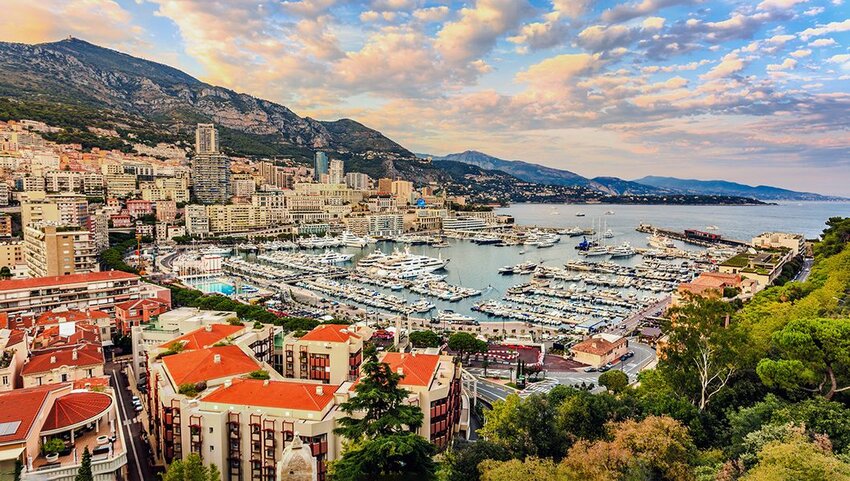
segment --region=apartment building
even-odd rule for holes
[[[81,345],[48,350],[32,354],[22,368],[21,374],[24,388],[39,386],[64,382],[76,382],[91,378],[104,376],[104,357],[101,345],[85,343]]]
[[[189,202],[190,196],[188,179],[184,177],[157,177],[151,182],[144,182],[140,183],[140,190],[142,199],[149,201],[156,202],[169,200],[176,202]]]
[[[369,186],[370,180],[368,175],[364,173],[354,172],[350,172],[345,174],[345,183],[350,189],[362,191],[368,190]]]
[[[375,214],[367,216],[369,224],[368,234],[375,237],[385,237],[396,236],[402,234],[404,230],[404,220],[402,214]]]
[[[126,197],[135,193],[137,189],[137,176],[133,174],[121,172],[123,173],[110,173],[104,175],[104,182],[107,195],[114,197]]]
[[[56,276],[99,271],[99,265],[93,236],[91,232],[74,227],[58,227],[54,225],[28,225],[24,229],[24,260],[32,277]]]
[[[142,282],[138,275],[117,271],[102,271],[104,272],[78,273],[61,276],[43,277],[28,279],[15,279],[0,281],[0,313],[14,314],[24,312],[40,313],[62,307],[70,309],[80,309],[93,308],[103,310],[111,310],[116,304],[130,300],[152,297],[156,297],[170,301],[170,290]]]
[[[11,237],[13,232],[12,231],[12,219],[10,215],[6,213],[0,213],[0,237]]]
[[[210,225],[209,218],[206,207],[202,205],[189,205],[185,207],[185,224],[187,235],[204,237],[210,233]]]
[[[317,381],[327,384],[338,385],[343,382],[355,380],[359,373],[359,367],[362,361],[364,340],[372,336],[371,329],[354,325],[329,324],[318,326],[298,339],[293,332],[284,337],[281,348],[275,351],[275,367],[285,378]]]
[[[231,197],[230,167],[231,163],[229,157],[223,154],[215,152],[216,153],[201,153],[196,155],[192,162],[192,176],[194,195],[197,201],[204,204],[224,204]]]
[[[806,243],[805,238],[802,234],[798,234],[777,232],[767,232],[753,238],[751,243],[754,248],[759,249],[788,249],[791,253],[791,258],[806,253]]]
[[[148,298],[128,301],[115,305],[115,321],[116,329],[126,335],[130,333],[132,327],[138,326],[149,323],[157,316],[170,310],[170,303],[164,300],[155,298]]]
[[[15,277],[20,277],[28,274],[24,257],[23,241],[5,241],[0,243],[0,268],[7,267]]]
[[[413,182],[401,180],[392,181],[391,188],[391,192],[399,205],[407,205],[411,203],[413,191]]]
[[[37,481],[48,479],[55,481],[74,481],[79,471],[83,449],[88,448],[91,454],[91,470],[96,480],[127,479],[127,442],[119,425],[121,421],[116,396],[107,383],[93,381],[80,384],[68,382],[0,392],[0,425],[7,427],[0,437],[0,473],[14,473],[18,460],[23,467],[18,479],[22,481]],[[65,440],[63,449],[59,453],[48,455],[42,452],[41,447],[44,441],[52,438]],[[104,437],[110,442],[102,443]],[[97,383],[97,390],[92,389]]]

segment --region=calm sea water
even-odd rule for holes
[[[718,226],[717,232],[728,238],[746,240],[765,231],[799,232],[810,238],[818,236],[823,229],[828,218],[836,216],[850,216],[850,202],[844,203],[786,203],[779,205],[753,206],[641,206],[521,204],[498,210],[498,212],[514,216],[517,224],[544,227],[590,227],[601,223],[614,232],[615,238],[605,240],[614,246],[628,241],[635,247],[646,247],[648,234],[636,232],[635,228],[642,222],[674,230],[683,230],[687,228],[704,229],[709,226]],[[583,238],[563,236],[561,241],[552,248],[479,246],[468,241],[449,240],[450,247],[437,249],[427,246],[411,246],[410,251],[414,253],[450,259],[445,271],[449,283],[483,290],[483,295],[453,303],[427,298],[440,309],[450,309],[476,318],[480,321],[501,321],[470,310],[472,304],[483,299],[500,299],[508,287],[527,281],[529,276],[503,276],[497,273],[500,267],[530,261],[561,267],[569,260],[580,259],[574,246]],[[389,253],[400,245],[384,242],[362,249],[343,248],[339,250],[355,254],[354,262],[376,249]],[[386,293],[406,297],[412,300],[420,298],[419,294],[378,289]],[[629,259],[613,261],[627,265],[641,263],[640,255]],[[584,212],[586,217],[575,217],[576,212]],[[679,247],[694,248],[683,244],[676,242]],[[614,211],[614,215],[604,215],[608,210]],[[437,314],[435,310],[421,317]]]

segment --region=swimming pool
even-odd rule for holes
[[[193,283],[193,286],[202,292],[207,293],[215,293],[229,296],[233,294],[235,290],[233,285],[225,282],[214,281],[208,282]]]

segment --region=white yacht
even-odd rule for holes
[[[366,246],[368,242],[367,239],[359,237],[356,235],[348,231],[344,231],[341,235],[339,239],[342,245],[349,247],[361,248]]]
[[[596,257],[610,254],[608,248],[604,246],[595,246],[583,251],[579,251],[579,255],[583,255],[589,257]]]
[[[232,247],[222,247],[211,247],[203,249],[199,252],[202,254],[211,255],[229,255],[232,251]]]
[[[365,274],[379,277],[412,278],[444,268],[448,262],[448,259],[442,259],[442,254],[437,258],[421,255],[412,254],[407,249],[403,252],[395,251],[390,255],[377,255],[372,254],[358,263],[357,269]]]
[[[628,242],[624,242],[624,243],[617,247],[612,248],[609,252],[612,259],[617,258],[627,258],[636,255],[636,251],[631,246]]]
[[[647,237],[649,246],[654,248],[659,249],[675,248],[675,244],[668,238],[660,235],[656,233],[651,236]]]
[[[451,324],[466,324],[475,322],[475,319],[472,317],[463,315],[455,312],[451,310],[439,310],[436,319],[440,322],[445,322]]]
[[[353,258],[353,254],[345,254],[333,252],[327,252],[327,253],[314,256],[312,259],[315,262],[322,264],[337,264],[347,262]]]
[[[605,238],[612,238],[614,237],[614,233],[611,229],[607,229],[604,233],[603,236]]]

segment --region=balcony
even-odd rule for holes
[[[32,460],[32,469],[25,469],[21,476],[22,481],[32,481],[48,479],[55,480],[73,480],[77,473],[84,449],[87,447],[92,454],[92,470],[96,479],[101,475],[107,475],[115,472],[128,463],[126,449],[122,442],[122,437],[116,433],[114,443],[98,444],[98,437],[103,436],[109,437],[113,436],[109,423],[102,422],[99,429],[95,429],[75,435],[73,447],[68,440],[65,444],[71,449],[65,454],[61,454],[55,462],[49,463],[43,454]],[[111,444],[112,450],[101,454],[94,454],[95,449],[109,447]]]

